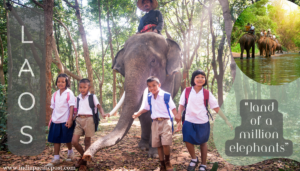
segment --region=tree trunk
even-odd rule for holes
[[[94,93],[94,86],[93,73],[92,66],[90,60],[89,51],[86,36],[85,30],[83,26],[81,15],[79,7],[78,0],[75,0],[75,7],[66,0],[64,0],[67,4],[76,10],[75,15],[76,13],[77,21],[78,21],[79,33],[80,33],[83,45],[83,49],[84,53],[83,55],[86,63],[87,72],[88,74],[88,78],[90,81],[90,85],[91,87],[90,92],[93,93]]]
[[[114,55],[112,43],[112,36],[109,24],[109,17],[110,19],[109,14],[110,16],[109,11],[109,6],[107,2],[107,24],[109,35],[109,42],[110,46],[111,56],[112,62],[114,59]],[[115,107],[117,103],[116,98],[116,73],[113,69],[113,107]],[[114,114],[112,115],[115,115],[117,114],[117,112]]]
[[[99,97],[101,105],[102,106],[103,104],[103,91],[102,91],[104,80],[104,59],[105,55],[103,43],[102,29],[101,16],[103,4],[100,9],[100,0],[98,0],[98,4],[99,16],[100,33],[101,39],[100,37],[101,41],[102,55],[102,78],[99,83],[99,89],[100,99]]]
[[[4,54],[3,42],[2,41],[1,34],[0,36],[0,41],[1,49],[1,53],[0,68],[0,80],[1,82],[0,83],[3,85],[5,85],[5,78],[3,68]]]
[[[218,0],[221,6],[222,6],[223,16],[225,24],[225,29],[227,37],[228,46],[231,48],[231,40],[232,24],[231,17],[232,19],[230,12],[229,5],[229,1],[227,0]],[[234,82],[236,73],[236,64],[232,55],[231,53],[231,62],[230,66],[231,70],[232,82]],[[230,50],[231,52],[231,49]]]
[[[52,46],[53,26],[53,10],[54,0],[45,0],[44,3],[44,12],[45,32],[45,51],[46,57],[45,61],[46,81],[46,123],[47,125],[52,115],[51,112],[51,107],[50,109],[51,101],[51,84],[52,76],[51,72],[52,54]]]

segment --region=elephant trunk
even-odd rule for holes
[[[95,154],[97,152],[103,148],[112,146],[116,144],[122,140],[129,130],[133,122],[133,120],[132,116],[139,108],[140,103],[143,92],[146,87],[146,84],[142,82],[142,81],[146,80],[141,78],[142,73],[141,75],[139,75],[140,78],[133,78],[133,75],[138,75],[133,73],[127,72],[125,76],[125,93],[126,91],[125,97],[123,111],[122,109],[121,115],[117,124],[113,131],[111,132],[107,135],[101,138],[100,138],[93,143],[83,155],[83,159],[90,161]],[[126,77],[127,74],[131,78]],[[138,85],[145,85],[143,86],[136,86]]]

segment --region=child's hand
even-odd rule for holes
[[[109,118],[110,116],[109,112],[108,114],[102,114],[103,119],[106,119],[104,118],[108,116]]]
[[[73,120],[68,120],[65,125],[66,127],[70,128],[72,126],[73,122]]]
[[[231,128],[232,131],[233,129],[233,125],[232,127],[231,123],[227,120],[225,121],[227,125]]]
[[[136,113],[132,115],[133,120],[134,119],[138,117],[139,116],[138,113]]]
[[[178,115],[175,116],[175,119],[178,124],[181,120],[181,117],[179,113]]]
[[[177,128],[175,132],[177,132],[181,131],[181,122],[178,122],[177,124]]]

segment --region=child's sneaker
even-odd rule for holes
[[[66,161],[69,161],[67,162],[71,161],[75,161],[75,155],[73,151],[72,153],[68,153],[68,155]]]
[[[55,159],[53,158],[51,162],[46,165],[46,167],[52,167],[57,165],[60,164],[60,159]]]

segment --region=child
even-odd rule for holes
[[[79,90],[81,94],[77,97],[77,103],[75,104],[75,108],[77,108],[77,112],[76,125],[72,141],[72,144],[75,148],[81,155],[81,157],[74,166],[78,168],[82,165],[87,165],[87,161],[83,160],[82,157],[85,151],[90,147],[91,143],[91,138],[95,133],[95,124],[93,118],[93,112],[89,104],[89,95],[93,96],[93,100],[95,108],[93,109],[95,114],[96,114],[97,107],[100,112],[101,112],[102,117],[104,118],[110,114],[104,114],[104,112],[98,101],[97,97],[89,92],[90,86],[90,81],[87,79],[81,79],[79,83]],[[83,150],[83,148],[79,143],[79,139],[81,135],[85,135],[84,143],[85,145],[85,150]]]
[[[70,82],[68,76],[65,74],[59,74],[57,78],[55,83],[59,90],[55,92],[52,96],[51,101],[51,107],[50,105],[52,116],[50,122],[50,126],[48,138],[48,142],[54,143],[54,157],[51,162],[46,165],[48,167],[52,167],[60,163],[60,158],[59,154],[60,148],[61,143],[66,143],[68,148],[68,155],[67,160],[69,161],[74,159],[74,154],[71,143],[72,138],[74,129],[73,118],[72,119],[73,114],[73,110],[75,103],[75,97],[72,91],[67,87],[70,87]]]
[[[167,93],[161,89],[160,90],[161,85],[158,78],[152,76],[147,79],[147,84],[148,88],[151,93],[149,93],[148,100],[145,104],[145,108],[131,117],[136,118],[142,114],[150,110],[151,112],[151,117],[153,121],[151,126],[152,136],[152,147],[157,147],[160,161],[161,165],[160,170],[167,170],[174,171],[170,162],[170,147],[172,144],[172,136],[173,126],[171,121],[174,117],[173,114],[177,115],[176,107],[169,93]],[[170,98],[168,103],[164,100],[167,95]],[[169,108],[166,107],[169,106]],[[165,161],[164,159],[165,156]]]
[[[213,109],[225,120],[228,125],[232,128],[231,124],[227,120],[227,119],[221,111],[218,104],[217,99],[207,90],[203,89],[203,86],[206,86],[207,84],[206,74],[201,70],[197,70],[192,73],[191,83],[192,87],[186,88],[182,93],[179,104],[178,114],[175,119],[181,119],[181,113],[184,109],[186,105],[186,107],[185,122],[184,120],[182,131],[183,136],[183,140],[186,144],[186,146],[192,158],[187,170],[190,171],[194,171],[199,161],[195,154],[194,145],[200,145],[201,159],[202,163],[199,168],[199,171],[206,170],[207,146],[207,142],[209,138],[210,131],[210,127],[209,120],[206,107],[208,103],[212,109]],[[187,100],[185,91],[190,90]],[[205,98],[208,98],[206,104],[204,104]]]
[[[138,0],[137,5],[140,10],[147,12],[141,19],[138,28],[138,33],[151,32],[153,32],[161,34],[161,32],[163,28],[163,18],[161,12],[158,10],[153,10],[158,7],[158,3],[157,0]]]

